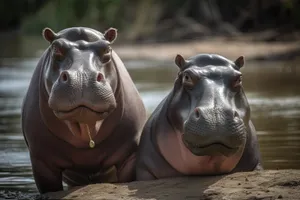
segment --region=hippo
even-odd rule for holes
[[[142,100],[128,72],[123,63],[111,46],[117,36],[117,29],[109,28],[103,33],[87,27],[70,27],[56,33],[48,27],[43,30],[43,35],[49,46],[39,60],[32,77],[29,87],[22,104],[22,131],[29,151],[35,183],[40,193],[53,192],[63,190],[63,182],[70,187],[104,182],[111,183],[129,182],[135,180],[136,153],[142,129],[146,119],[146,111]]]
[[[180,68],[172,90],[168,94],[160,103],[151,115],[145,124],[142,134],[137,155],[136,178],[140,181],[191,175],[219,175],[232,173],[240,171],[249,171],[262,169],[260,153],[255,128],[250,118],[250,107],[242,86],[242,74],[240,71],[244,64],[244,56],[240,56],[234,62],[226,58],[216,54],[199,54],[189,58],[185,59],[182,55],[178,54],[175,59],[175,64]]]

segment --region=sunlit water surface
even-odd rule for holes
[[[246,66],[242,69],[243,75],[243,82],[246,94],[252,110],[252,119],[256,127],[259,140],[263,163],[265,169],[280,169],[295,168],[300,169],[300,73],[299,66],[300,62],[247,62]],[[35,193],[36,189],[34,183],[28,151],[24,142],[20,127],[20,111],[22,100],[37,62],[37,58],[2,58],[0,64],[0,191],[0,196],[9,198],[10,191],[22,191],[26,193]],[[171,89],[177,73],[177,67],[171,62],[131,61],[124,61],[141,95],[149,115]]]

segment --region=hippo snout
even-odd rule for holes
[[[185,144],[194,154],[199,155],[230,155],[234,153],[241,147],[244,145],[246,138],[246,130],[243,121],[237,111],[231,108],[224,108],[218,107],[213,109],[201,107],[197,107],[190,115],[184,124],[184,129],[183,140]]]
[[[73,74],[68,71],[64,71],[62,72],[61,72],[60,76],[60,80],[62,83],[69,84],[76,82],[77,77],[75,72],[74,74],[73,72]],[[96,72],[94,76],[92,76],[90,77],[92,78],[94,77],[94,81],[99,82],[103,81],[104,79],[104,77],[102,73],[100,72]]]
[[[101,119],[105,117],[110,113],[116,108],[116,101],[114,97],[114,93],[110,85],[106,80],[104,74],[98,71],[85,72],[87,71],[64,70],[60,74],[58,78],[52,87],[51,91],[49,95],[49,106],[54,112],[57,117],[64,120],[69,120],[82,122],[87,121],[96,121]]]
[[[223,118],[223,117],[227,118],[227,120],[231,120],[231,119],[235,120],[239,120],[240,118],[238,112],[234,110],[229,108],[230,109],[225,109],[221,112],[218,112],[216,109],[215,115],[219,115],[219,118]],[[196,107],[193,114],[193,118],[194,116],[196,120],[204,119],[210,117],[207,115],[211,114],[209,112],[209,110],[204,109],[200,107]],[[224,116],[223,115],[224,112]]]

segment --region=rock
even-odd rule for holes
[[[149,200],[156,199],[170,199],[174,200],[179,199],[215,200],[219,199],[242,200],[258,199],[263,200],[272,199],[299,199],[300,195],[300,170],[264,170],[266,171],[242,172],[229,175],[217,176],[206,176],[202,177],[198,176],[184,177],[157,180],[155,181],[146,181],[134,182],[123,184],[99,184],[89,185],[82,187],[78,187],[65,191],[45,194],[50,199],[98,199],[122,199],[126,200],[137,199],[145,199]]]

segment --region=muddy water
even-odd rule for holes
[[[259,141],[263,160],[263,164],[266,169],[280,169],[295,168],[300,169],[300,62],[293,61],[289,62],[247,62],[246,67],[242,69],[243,75],[243,82],[246,94],[252,109],[252,119],[258,132]],[[25,57],[27,58],[2,58],[0,64],[0,197],[8,197],[16,195],[16,191],[22,191],[27,194],[36,192],[27,148],[26,148],[20,128],[20,109],[23,97],[28,86],[31,75],[37,62],[36,58]],[[126,61],[125,63],[140,93],[147,108],[148,114],[150,114],[160,101],[165,97],[172,86],[177,73],[177,68],[172,63],[160,63],[148,61]]]

